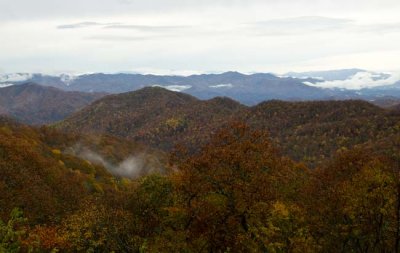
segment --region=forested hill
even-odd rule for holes
[[[389,111],[363,101],[353,100],[347,101],[325,101],[303,102],[291,102],[275,101],[265,102],[251,108],[245,114],[242,119],[254,128],[267,130],[280,148],[294,159],[304,161],[313,164],[332,156],[338,149],[348,148],[368,142],[374,142],[380,139],[399,134],[400,126],[400,115],[393,114]]]
[[[0,114],[12,116],[25,123],[37,125],[55,122],[56,121],[61,120],[73,113],[105,95],[104,93],[67,92],[51,87],[45,87],[33,83],[24,84],[6,87],[0,89]]]
[[[397,133],[400,117],[386,110],[363,101],[352,100],[342,101],[287,102],[279,101],[273,101],[265,102],[253,107],[247,107],[227,98],[217,98],[203,101],[185,94],[170,91],[157,87],[152,87],[129,93],[108,96],[96,102],[56,125],[61,130],[74,132],[105,133],[134,140],[164,150],[169,150],[178,144],[182,144],[193,149],[207,142],[212,134],[229,123],[235,121],[244,122],[253,128],[267,130],[276,144],[286,154],[297,160],[301,160],[313,164],[332,156],[338,149],[351,147],[369,141],[377,140]]]
[[[400,104],[396,104],[398,105],[395,105],[389,108],[392,110],[396,112],[400,112]]]
[[[242,110],[246,110],[246,107],[237,102],[227,98],[219,98],[203,101],[189,95],[177,92],[170,91],[159,87],[148,87],[135,92],[125,93],[117,95],[111,95],[99,100],[56,125],[56,127],[65,131],[78,132],[101,133],[105,133],[138,141],[152,146],[158,148],[169,150],[179,143],[194,144],[199,140],[204,140],[214,131],[238,115]]]

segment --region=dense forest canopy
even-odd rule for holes
[[[29,126],[7,117],[0,118],[0,252],[152,252],[398,252],[400,248],[400,116],[396,108],[384,109],[361,100],[297,102],[267,101],[250,108],[228,98],[216,98],[209,100],[199,100],[189,95],[154,87],[129,93],[106,96],[56,124],[38,127]]]
[[[398,252],[400,236],[400,136],[398,116],[363,102],[290,103],[274,101],[265,103],[246,111],[242,123],[233,117],[233,122],[226,121],[202,140],[193,138],[192,142],[184,142],[169,152],[148,148],[129,139],[112,136],[61,132],[53,127],[29,127],[8,118],[0,118],[0,187],[2,194],[0,201],[0,250],[7,252],[47,252],[55,249],[64,252],[250,252]],[[350,134],[351,145],[319,146],[323,153],[329,154],[329,158],[312,161],[294,156],[285,150],[301,145],[303,149],[312,148],[320,141],[336,141],[338,136]],[[131,156],[137,158],[140,153],[140,172],[128,175],[117,174],[116,168]],[[229,100],[219,99],[211,101],[216,106],[224,105],[237,112],[243,109]],[[293,134],[279,142],[271,135],[291,130]],[[266,128],[263,124],[274,118]],[[198,146],[192,150],[193,142]]]
[[[218,129],[226,127],[232,121],[244,122],[252,128],[269,132],[271,140],[285,155],[289,155],[294,160],[304,162],[311,166],[315,166],[330,159],[337,150],[344,148],[350,148],[368,142],[376,142],[397,134],[399,130],[400,114],[393,110],[380,108],[367,102],[358,100],[336,101],[309,101],[301,102],[267,101],[252,107],[247,107],[228,98],[216,98],[209,100],[199,100],[189,95],[170,91],[157,87],[152,87],[133,92],[108,96],[103,98],[55,125],[59,129],[64,131],[82,133],[109,134],[115,136],[125,138],[167,151],[171,150],[177,145],[183,145],[195,150],[207,143]]]

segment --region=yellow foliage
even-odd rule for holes
[[[277,201],[273,206],[273,212],[278,215],[281,216],[285,217],[285,218],[289,216],[289,211],[284,203]]]
[[[1,133],[8,135],[11,135],[13,132],[10,128],[6,126],[2,126],[0,129]]]
[[[53,148],[52,153],[56,155],[61,155],[61,151],[58,149],[54,149]]]
[[[167,120],[166,119],[165,125],[175,130],[180,127],[184,125],[184,120],[180,118],[171,118]]]

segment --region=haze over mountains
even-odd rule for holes
[[[226,96],[248,105],[254,105],[263,101],[272,99],[289,100],[328,100],[357,99],[374,100],[384,97],[400,98],[400,78],[395,74],[377,73],[359,69],[346,69],[344,70],[324,71],[297,73],[289,73],[282,76],[261,73],[248,75],[235,72],[228,72],[220,74],[208,74],[185,76],[167,76],[119,73],[121,74],[90,74],[75,76],[65,74],[57,76],[38,74],[17,74],[1,75],[0,80],[0,86],[18,85],[28,81],[45,86],[50,86],[69,91],[117,93],[133,91],[150,86],[160,86],[170,90],[183,92],[201,99],[208,99],[219,96]]]

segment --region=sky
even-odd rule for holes
[[[231,71],[238,71],[246,73],[262,72],[285,73],[291,71],[301,71],[355,68],[389,72],[400,71],[400,0],[207,0],[0,0],[0,73],[74,73],[103,72],[107,73],[130,72],[165,74],[186,74]]]

